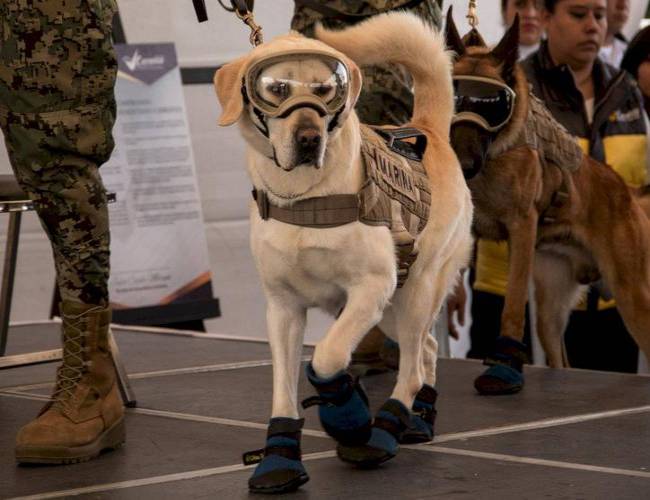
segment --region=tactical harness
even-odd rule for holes
[[[539,225],[549,224],[555,221],[560,210],[569,199],[568,176],[579,168],[583,160],[583,152],[574,136],[569,133],[553,116],[542,101],[530,92],[527,118],[521,132],[510,149],[521,147],[527,147],[536,151],[542,164],[551,164],[561,169],[563,178],[562,183],[551,199],[549,206],[540,216]]]
[[[287,207],[281,207],[271,203],[265,191],[253,190],[253,197],[256,202],[260,217],[264,220],[271,218],[288,224],[314,228],[333,228],[357,221],[372,226],[384,226],[390,228],[397,249],[398,287],[402,286],[407,279],[410,267],[417,257],[414,247],[415,239],[424,228],[428,220],[431,200],[428,178],[422,162],[426,141],[425,134],[414,128],[383,129],[361,125],[361,150],[366,180],[359,193],[334,195],[310,198],[298,201]],[[406,142],[406,139],[415,139],[415,142]]]

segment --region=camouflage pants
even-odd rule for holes
[[[374,125],[402,125],[411,119],[414,100],[410,76],[398,67],[386,65],[362,68],[363,82],[362,92],[357,102],[356,110],[362,123]],[[369,16],[387,10],[398,9],[409,2],[405,0],[316,0],[322,5],[345,14]],[[322,22],[325,27],[333,29],[343,29],[347,23],[337,19],[332,19],[317,11],[296,2],[291,28],[308,36],[313,36],[313,29],[316,22]],[[439,30],[441,26],[441,15],[439,3],[435,0],[425,0],[409,10]]]
[[[111,40],[111,21],[116,9],[115,0],[1,0],[0,5],[0,122],[13,170],[20,184],[33,201],[41,222],[51,242],[57,273],[57,282],[62,299],[92,304],[108,304],[109,236],[107,197],[98,169],[109,157],[113,148],[112,129],[115,117],[114,85],[117,66]]]

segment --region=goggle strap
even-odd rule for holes
[[[341,114],[345,108],[345,106],[344,106],[338,111],[337,111],[328,125],[328,132],[331,132],[337,127],[339,118]]]
[[[253,106],[252,107],[252,108],[258,120],[263,126],[265,128],[261,128],[257,123],[253,122],[257,129],[267,138],[269,138],[269,132],[267,124],[263,113],[257,107]]]

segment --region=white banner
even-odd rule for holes
[[[116,309],[164,305],[201,299],[212,299],[211,281],[207,246],[178,64],[173,44],[117,45],[119,69],[116,91],[118,110],[114,133],[116,147],[111,159],[100,171],[108,191],[117,193],[117,202],[110,205],[111,251],[111,278],[109,284],[112,305]]]

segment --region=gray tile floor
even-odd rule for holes
[[[650,490],[650,378],[633,375],[526,367],[527,385],[519,395],[490,398],[478,396],[472,387],[473,378],[484,368],[478,362],[442,359],[439,365],[439,411],[436,440],[429,445],[405,446],[396,458],[375,471],[359,471],[336,460],[333,442],[322,433],[314,409],[307,410],[302,452],[311,480],[290,498],[468,498],[572,498],[599,499],[647,498]],[[115,334],[138,401],[138,407],[127,411],[127,446],[87,463],[61,467],[18,467],[13,463],[12,450],[15,430],[35,415],[50,387],[54,368],[51,364],[0,371],[0,498],[186,498],[250,498],[245,482],[252,471],[240,464],[241,452],[263,446],[271,398],[271,370],[268,346],[264,343],[115,329]],[[13,327],[9,344],[10,354],[57,346],[57,325]],[[377,407],[389,395],[395,375],[385,374],[364,379],[373,407]],[[311,394],[310,388],[301,380],[300,398]]]

